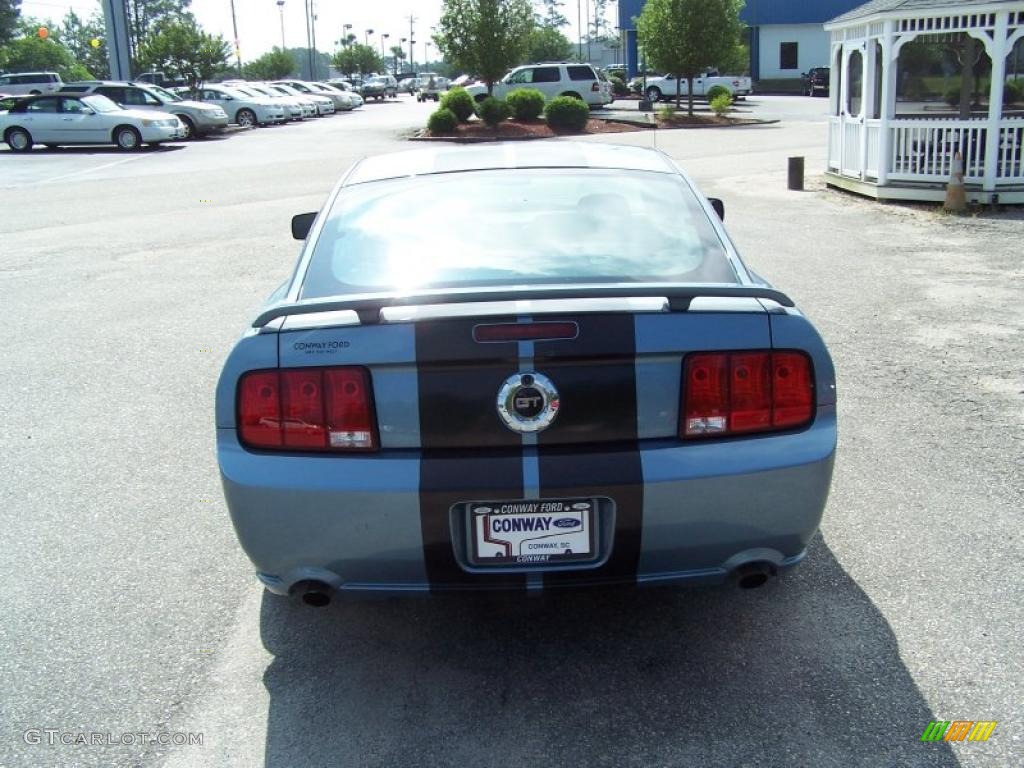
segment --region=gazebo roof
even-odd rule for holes
[[[923,12],[967,11],[971,8],[1007,5],[1016,5],[1024,7],[1024,0],[870,0],[864,4],[831,20],[828,24],[832,25],[861,20],[869,16]]]

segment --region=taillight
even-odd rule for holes
[[[246,447],[291,451],[369,451],[377,449],[378,444],[370,378],[367,369],[359,367],[340,367],[253,371],[241,376],[238,391],[238,425],[240,440]]]
[[[811,422],[814,411],[814,387],[812,362],[804,352],[753,351],[752,352],[702,353],[688,355],[684,361],[682,405],[680,420],[680,437],[691,438],[734,435],[796,428]]]
[[[600,88],[599,82],[596,81],[592,83],[591,91],[593,92],[597,92],[601,89]]]

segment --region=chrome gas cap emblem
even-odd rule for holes
[[[553,383],[546,376],[533,372],[515,374],[506,379],[499,391],[497,398],[497,410],[504,424],[513,431],[521,433],[535,433],[547,428],[554,421],[559,409],[559,394]]]

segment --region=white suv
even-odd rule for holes
[[[512,70],[498,83],[494,84],[493,95],[498,98],[504,98],[512,91],[518,88],[533,88],[540,91],[549,100],[559,96],[570,96],[582,99],[591,107],[601,107],[613,101],[609,82],[602,80],[590,64],[556,63],[523,65]],[[465,88],[477,102],[487,97],[487,87],[479,82]]]
[[[11,95],[36,95],[55,92],[61,90],[63,83],[59,74],[52,72],[30,72],[28,73],[6,74],[0,75],[0,92]]]

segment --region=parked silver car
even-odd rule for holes
[[[178,117],[185,126],[187,138],[194,138],[225,130],[228,124],[228,115],[218,106],[184,99],[158,86],[129,82],[107,81],[82,81],[64,85],[61,92],[81,94],[96,93],[107,97],[126,108],[167,112]]]
[[[283,81],[269,82],[269,86],[287,95],[296,96],[312,103],[315,108],[317,116],[324,116],[335,113],[336,109],[333,100],[326,96],[313,93],[306,93],[289,85]]]
[[[287,120],[301,121],[307,117],[315,116],[315,107],[310,103],[284,94],[263,83],[248,82],[241,80],[228,80],[220,84],[235,89],[254,98],[264,97],[280,103],[284,108]]]
[[[354,106],[351,98],[343,92],[335,89],[328,89],[318,83],[314,83],[296,80],[286,80],[275,83],[286,85],[294,89],[307,96],[316,96],[330,98],[334,104],[336,111],[350,111]]]
[[[237,89],[217,84],[210,84],[203,87],[198,93],[203,102],[221,107],[228,115],[231,122],[244,127],[252,127],[274,123],[284,123],[287,119],[285,104],[266,96],[256,96],[245,93]]]

